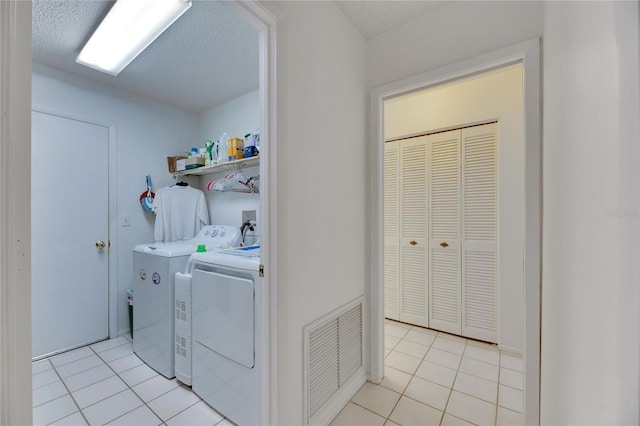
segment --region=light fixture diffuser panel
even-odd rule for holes
[[[76,58],[76,62],[83,65],[111,75],[116,76],[160,35],[191,7],[191,0],[118,0],[114,5]]]

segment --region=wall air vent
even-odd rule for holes
[[[361,297],[304,327],[305,409],[305,424],[328,424],[365,381],[363,329],[364,320],[363,298]]]

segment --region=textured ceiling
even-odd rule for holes
[[[400,0],[387,1],[355,0],[334,0],[338,7],[349,19],[354,27],[358,29],[363,36],[368,40],[433,12],[456,2],[452,0],[441,1],[423,0],[406,1]]]
[[[259,69],[258,34],[255,30],[220,2],[212,0],[192,0],[193,6],[117,76],[113,77],[75,63],[76,56],[114,2],[110,1],[33,0],[33,61],[40,63],[120,89],[147,97],[197,113],[205,111],[258,88]]]

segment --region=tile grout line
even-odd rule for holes
[[[455,376],[453,384],[451,385],[449,397],[445,406],[443,413],[443,418],[445,413],[447,414],[446,410],[453,391],[453,388],[459,372],[461,372],[460,369],[462,361],[465,358],[464,353],[466,352],[466,348],[470,345],[481,350],[496,352],[498,353],[498,364],[496,365],[492,363],[469,357],[465,357],[471,360],[484,363],[494,367],[498,368],[498,376],[495,383],[496,383],[497,392],[499,392],[500,382],[500,378],[501,368],[506,368],[508,370],[523,374],[522,372],[504,367],[502,367],[501,363],[502,359],[502,351],[498,349],[496,350],[485,348],[483,346],[479,345],[470,344],[470,339],[464,338],[465,342],[460,342],[460,340],[454,339],[448,339],[453,341],[457,341],[461,343],[466,343],[462,354],[460,355],[454,352],[448,351],[450,350],[440,349],[453,355],[460,356],[460,360],[457,367]],[[487,403],[493,403],[485,400],[483,398],[479,398],[473,395],[470,395],[464,392],[456,391],[460,393]],[[465,373],[475,378],[489,382],[494,382],[486,379],[484,377],[480,377],[470,373]],[[497,411],[500,406],[496,397],[495,409],[496,411],[496,424],[497,422]],[[414,399],[406,395],[405,396],[405,392],[408,387],[408,385],[404,387],[404,391],[401,393],[401,397],[404,396],[413,400]],[[516,388],[506,385],[502,385],[512,389],[522,391],[521,389]],[[429,345],[427,353],[433,347],[434,339],[430,345]],[[396,345],[396,347],[406,338],[406,332],[405,335]],[[450,368],[436,362],[433,364],[446,368]],[[409,382],[414,379],[417,369],[415,370]],[[420,365],[424,362],[426,358],[426,353],[420,364]],[[442,337],[446,339],[448,335],[443,334]],[[425,405],[430,406],[429,404],[426,404],[416,400],[417,401]],[[435,337],[439,336],[442,333],[438,333]],[[432,383],[436,383],[429,381],[431,380],[425,379]],[[511,411],[517,412],[515,409]],[[517,357],[517,354],[512,356]],[[410,356],[410,354],[404,354]],[[451,416],[458,418],[457,416]],[[384,387],[388,390],[389,388]],[[392,421],[388,418],[386,419]],[[394,408],[395,411],[395,405]],[[395,351],[395,346],[394,349]],[[398,370],[401,371],[403,370]],[[397,402],[396,405],[397,407]],[[365,408],[367,407],[362,407]],[[465,419],[460,419],[463,420]]]
[[[71,393],[71,392],[64,380],[60,374],[57,370],[56,366],[51,363],[52,366],[54,371],[59,378],[59,379],[67,391],[67,394],[71,399],[75,405],[77,407],[78,411],[87,424],[89,424],[89,423],[83,413],[77,402]],[[57,419],[50,423],[48,424],[50,424],[69,416],[65,416],[64,417]],[[75,413],[72,413],[68,415],[72,415]]]
[[[194,403],[185,408],[166,420],[162,419],[158,413],[153,410],[151,406],[148,405],[148,402],[151,402],[167,394],[180,387],[184,388],[187,386],[179,382],[178,386],[166,392],[159,395],[147,402],[125,381],[121,378],[120,373],[115,372],[108,363],[104,363],[121,379],[132,393],[142,401],[143,405],[147,407],[161,422],[160,424],[164,425],[168,424],[166,422],[172,419],[188,409],[192,407],[201,401],[203,401],[199,396],[194,393],[199,399]],[[138,385],[154,378],[158,376],[164,377],[152,369],[157,375],[149,378],[138,383],[134,386]],[[115,419],[111,420],[112,421],[124,416],[141,407],[141,405],[128,412],[123,414]],[[122,373],[129,371],[141,365],[148,365],[144,363],[139,365],[123,371]],[[227,418],[223,416],[223,417],[216,425]],[[167,379],[166,380],[170,381],[173,379]],[[132,352],[134,355],[136,354]],[[192,393],[194,392],[190,390]]]
[[[51,368],[32,375],[32,380],[34,375],[36,375],[44,373],[50,370],[52,370],[59,377],[52,364],[49,362],[51,366]],[[52,382],[34,388],[32,385],[32,395],[35,390],[48,386],[56,382]],[[54,399],[42,403],[32,407],[32,408],[36,408],[37,407],[53,400],[57,399],[59,398],[54,398]],[[38,361],[39,362],[42,360]]]
[[[443,413],[440,424],[441,426],[444,419],[444,415],[447,414],[447,408],[454,390],[454,388],[458,375],[462,361],[465,352],[467,347],[468,342],[465,342],[465,345],[462,353],[460,357],[454,378],[449,391],[449,395],[447,401],[443,410]]]
[[[63,384],[67,390],[69,395],[78,408],[78,410],[86,422],[90,425],[90,423],[86,417],[84,411],[84,409],[88,408],[106,400],[127,390],[128,389],[124,389],[95,402],[83,408],[81,408],[68,387],[63,378],[59,376]],[[98,381],[78,389],[74,392],[81,390],[93,385],[104,381],[109,379],[114,376],[119,378],[129,389],[131,389],[129,386],[111,366],[101,357],[97,351],[90,346],[87,346],[100,360],[102,363],[114,373],[114,375]],[[77,373],[67,377],[71,377],[77,374],[81,374],[86,372],[92,369],[100,366],[100,365]],[[122,415],[127,414],[132,411],[140,407],[137,407]],[[92,355],[88,356],[80,359],[86,358]],[[56,373],[59,374],[56,369]],[[122,417],[121,415],[117,418]],[[116,420],[113,419],[109,421]]]
[[[72,400],[77,408],[75,412],[70,414],[80,413],[87,424],[90,424],[85,415],[83,410],[106,400],[114,396],[129,390],[142,402],[142,404],[113,419],[108,421],[112,422],[127,415],[143,406],[147,407],[160,421],[159,425],[166,425],[166,422],[174,418],[195,405],[203,401],[201,398],[185,385],[181,383],[177,386],[157,396],[148,402],[153,401],[173,391],[179,387],[186,389],[198,397],[197,401],[181,410],[165,421],[149,405],[122,377],[121,374],[131,370],[143,364],[138,365],[122,371],[121,373],[116,372],[109,363],[110,362],[123,358],[129,354],[116,358],[108,362],[100,356],[100,353],[109,351],[128,344],[133,343],[128,338],[126,343],[105,349],[99,352],[90,345],[85,346],[94,353],[60,365],[60,367],[89,357],[95,354],[102,363],[102,364],[74,374],[66,378],[85,373],[90,370],[104,365],[114,374],[109,377],[90,384],[78,389],[74,392],[87,388],[89,386],[102,382],[113,377],[117,377],[125,384],[126,388],[109,396],[95,402],[83,408],[80,407],[66,383],[49,358],[44,359],[50,364],[51,368],[46,370],[53,370],[67,392],[67,394],[46,402],[50,402],[68,395]],[[215,411],[222,418],[214,424],[217,425],[230,419]],[[156,372],[156,376],[152,377],[135,384],[136,386],[161,375]],[[52,422],[55,422],[69,416],[65,416]],[[46,385],[40,387],[48,386]]]
[[[415,378],[415,374],[426,358],[427,355],[431,349],[437,337],[437,334],[428,346],[427,344],[427,349],[424,354],[420,361],[420,362],[414,371],[409,381],[400,394],[400,398],[396,402],[396,403],[390,412],[385,421],[385,423],[388,421],[394,422],[390,418],[403,396],[405,396],[405,393],[411,382]],[[399,344],[403,340],[404,340],[408,332],[403,337],[398,343]],[[414,400],[408,396],[405,397],[409,398]],[[416,342],[411,342],[414,343]],[[434,408],[436,407],[431,407]]]
[[[408,386],[411,381],[411,378],[405,387],[404,387],[402,393],[401,391],[400,396],[389,413],[385,418],[385,420],[383,424],[385,424],[389,421],[394,421],[390,419],[391,414],[393,413],[399,402],[404,394],[404,392]],[[404,335],[400,338],[394,347],[395,348],[391,350],[389,354],[390,356],[393,351],[404,339],[411,329],[407,329],[407,330]],[[417,368],[416,366],[416,371],[417,369],[420,365],[419,363]],[[425,355],[426,357],[426,352]],[[386,363],[385,366],[386,368]],[[384,375],[383,378],[384,380]]]
[[[164,420],[153,410],[141,396],[137,394],[135,390],[125,381],[122,378],[119,373],[114,370],[108,363],[103,361],[106,366],[114,372],[114,373],[127,387],[143,404],[121,415],[114,419],[109,421],[112,422],[122,417],[143,406],[146,406],[160,421],[162,425],[166,424]],[[122,373],[126,372],[138,367],[140,365],[147,365],[143,363],[123,371]],[[149,380],[157,376],[155,376],[142,381],[142,382],[136,384],[136,386]],[[166,394],[171,391],[168,391],[164,393],[151,400],[152,401]],[[132,355],[138,356],[134,353],[132,348]],[[89,348],[92,350],[95,352],[94,348]],[[161,375],[156,372],[158,376],[162,376]],[[126,389],[118,393],[126,391]],[[132,340],[130,343],[133,344]],[[99,356],[97,352],[96,355]]]
[[[99,354],[95,349],[90,346],[89,345],[89,349],[102,361],[104,365],[112,371],[116,377],[117,377],[130,389],[128,385],[120,376]],[[115,393],[107,397],[95,402],[80,410],[85,421],[87,421],[87,424],[91,426],[91,424],[85,416],[83,410],[106,400],[112,397],[124,392],[128,389],[125,389]],[[95,383],[99,383],[106,380],[114,376],[109,377]],[[127,414],[132,411],[138,408],[137,407],[122,415]],[[111,422],[122,416],[120,416],[115,419],[109,420]],[[101,352],[113,349],[116,347],[105,350]],[[81,389],[83,389],[92,385],[88,385]],[[74,400],[75,402],[75,398],[71,395]],[[123,346],[125,344],[117,346]],[[123,358],[121,357],[116,359]]]
[[[384,418],[385,422],[389,421],[394,422],[388,417],[392,414],[403,395],[411,380],[411,378],[405,387],[404,387],[402,392],[398,392],[394,390],[381,385],[377,385],[388,390],[400,394],[400,397],[390,412],[388,416],[384,417],[368,408],[361,405],[354,401],[353,402],[353,398],[348,402],[350,402],[380,417]],[[406,336],[411,329],[410,327],[403,337],[399,338],[399,340],[394,347],[395,348]],[[406,374],[410,374],[401,370],[397,370]],[[429,351],[430,345],[427,348],[427,352]],[[391,337],[397,337],[396,335]],[[423,357],[426,356],[426,352]],[[370,382],[367,381],[365,384]],[[392,349],[390,353],[394,350]],[[416,342],[411,342],[414,343]],[[407,355],[409,354],[404,354]],[[386,368],[386,363],[385,366]],[[417,366],[416,369],[417,371]]]

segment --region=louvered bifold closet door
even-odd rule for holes
[[[429,169],[430,197],[430,290],[429,327],[456,334],[461,334],[461,297],[460,226],[460,130],[446,132],[430,135],[429,139],[430,153]]]
[[[462,170],[463,192],[462,197],[463,201],[462,277],[462,332],[464,336],[496,343],[498,339],[497,320],[497,151],[496,123],[462,129],[463,151],[463,165]]]
[[[428,211],[427,174],[426,170],[427,158],[427,136],[402,140],[400,147],[400,296],[400,321],[428,327],[428,232],[427,221]]]
[[[399,141],[385,142],[384,171],[384,195],[383,199],[384,205],[384,301],[384,312],[386,318],[400,320],[400,293],[399,224],[400,217],[399,208]]]

